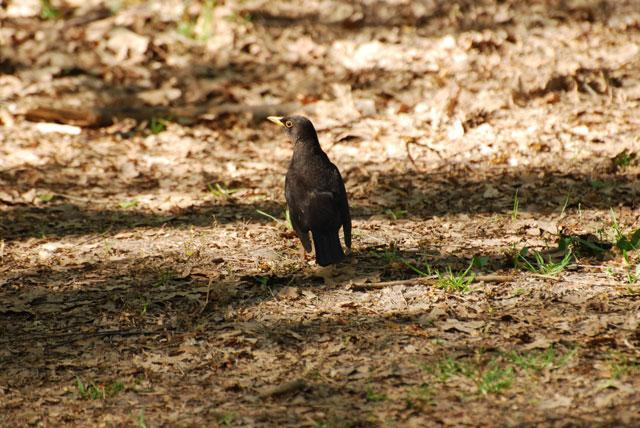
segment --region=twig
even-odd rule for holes
[[[198,315],[202,314],[202,313],[208,304],[210,295],[210,291],[212,282],[212,278],[209,278],[209,282],[208,283],[206,296],[205,301],[203,305],[199,311],[198,310]]]
[[[555,276],[542,274],[533,273],[529,273],[529,276],[531,276],[542,279],[553,280],[559,280],[559,278]]]
[[[435,276],[422,276],[420,277],[412,278],[404,280],[398,280],[379,282],[374,283],[352,284],[351,288],[355,290],[380,289],[398,285],[402,285],[411,286],[425,284],[434,284],[438,278]],[[513,279],[515,277],[508,275],[493,275],[479,275],[474,277],[474,282],[487,282],[498,283],[507,282]]]
[[[405,144],[408,158],[413,165],[417,168],[415,161],[412,156],[410,152],[410,145],[413,144],[418,146],[423,147],[432,152],[436,154],[438,158],[443,159],[442,154],[437,150],[433,148],[427,144],[418,142],[415,138],[405,138]]]
[[[511,281],[514,277],[510,275],[494,275],[490,274],[488,275],[481,275],[477,276],[474,278],[474,282],[482,282],[501,283]]]
[[[63,27],[63,31],[65,31],[72,27],[83,26],[95,21],[110,17],[111,15],[110,10],[105,7],[101,7],[91,10],[84,14],[67,20]]]
[[[406,141],[405,141],[407,156],[413,166],[417,168],[415,161],[411,155],[410,150],[410,141],[408,140]]]
[[[85,198],[67,194],[59,193],[54,193],[55,196],[57,196],[74,201],[85,202],[87,202],[91,200],[90,198]]]

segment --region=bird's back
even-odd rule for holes
[[[302,222],[305,229],[339,229],[341,224],[340,219],[339,204],[336,197],[341,192],[338,180],[340,176],[336,166],[330,162],[325,153],[306,153],[302,156],[294,154],[286,176],[285,187],[285,195],[289,206],[296,206],[301,210]]]

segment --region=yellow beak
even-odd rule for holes
[[[280,126],[285,126],[282,122],[283,117],[274,116],[271,116],[267,117],[268,120]]]

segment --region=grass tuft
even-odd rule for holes
[[[407,398],[405,400],[407,408],[412,409],[419,408],[425,405],[430,405],[434,403],[434,393],[430,386],[426,384],[421,385],[410,389],[407,394]]]
[[[478,392],[483,395],[500,393],[504,389],[508,388],[512,385],[514,378],[514,373],[512,367],[502,367],[496,362],[489,363],[489,368],[480,374],[476,382]]]
[[[51,193],[46,193],[38,195],[38,199],[42,202],[45,203],[49,202],[53,200],[55,196],[55,194]]]
[[[122,209],[128,209],[136,207],[139,205],[139,201],[133,199],[131,200],[126,200],[119,203],[119,207]]]
[[[158,271],[157,275],[156,280],[153,285],[155,287],[165,287],[169,285],[172,281],[176,279],[177,276],[175,270],[168,268],[170,269],[163,269]]]
[[[124,386],[122,382],[117,381],[106,385],[93,383],[85,384],[78,376],[76,379],[76,390],[79,398],[85,400],[94,400],[110,398],[114,397],[122,391],[124,390]]]
[[[136,426],[139,428],[148,428],[148,426],[145,420],[144,413],[144,409],[141,409],[139,414],[137,418],[136,419]]]
[[[407,210],[399,209],[388,209],[384,212],[393,220],[398,220],[407,216],[408,211]]]
[[[525,246],[522,250],[518,251],[514,257],[514,263],[516,267],[538,274],[555,276],[564,270],[569,264],[573,255],[571,250],[568,250],[559,262],[553,262],[549,256],[546,261],[541,252],[535,251],[530,251],[533,256],[533,260],[529,260],[529,248]]]
[[[214,33],[214,13],[217,5],[215,0],[206,0],[202,6],[201,11],[195,19],[185,19],[178,24],[176,31],[183,36],[196,41],[207,41]]]
[[[435,273],[438,279],[437,282],[438,287],[448,291],[462,292],[465,293],[470,291],[470,286],[473,282],[475,278],[475,273],[470,272],[473,262],[463,273],[454,273],[448,266],[444,274],[439,272]]]
[[[283,220],[276,217],[270,214],[259,209],[256,209],[256,212],[261,215],[274,221],[279,224],[284,224],[289,230],[293,230],[289,209],[287,208],[284,213],[284,215],[285,219]]]
[[[638,159],[637,160],[638,155],[634,152],[630,152],[628,149],[624,149],[623,151],[619,153],[611,159],[611,169],[615,172],[624,170],[628,168],[637,163]]]
[[[222,426],[228,426],[232,424],[235,418],[235,414],[233,413],[223,413],[218,419],[218,423]]]
[[[555,348],[552,346],[544,350],[535,350],[524,352],[518,352],[516,351],[506,354],[506,358],[517,367],[526,371],[537,372],[547,369],[563,367],[565,365],[574,357],[577,352],[577,348],[574,348],[563,354],[561,353]]]
[[[637,360],[633,360],[626,356],[618,353],[614,353],[610,359],[609,363],[610,375],[611,379],[619,380],[631,376],[638,376],[640,373],[640,362]]]
[[[213,184],[209,183],[207,185],[208,189],[212,196],[219,198],[229,198],[235,193],[239,192],[242,189],[232,189],[218,183]]]
[[[41,10],[40,17],[45,20],[52,20],[60,18],[61,12],[51,4],[50,0],[40,0]]]
[[[150,130],[152,134],[158,134],[166,130],[168,121],[165,119],[156,117],[152,117],[154,118],[151,118],[148,125],[148,129]]]
[[[384,401],[388,398],[385,394],[377,392],[370,387],[369,386],[366,390],[366,400],[370,402],[380,402]]]
[[[526,378],[529,383],[544,380],[540,372],[545,369],[561,369],[576,355],[577,347],[563,353],[552,347],[547,349],[521,352],[501,353],[489,359],[483,358],[481,353],[474,356],[460,359],[446,357],[434,363],[424,363],[419,366],[426,374],[429,380],[425,384],[433,387],[434,383],[446,383],[450,387],[457,387],[460,382],[454,377],[463,377],[472,381],[475,388],[474,394],[485,396],[491,394],[499,394],[521,380]]]

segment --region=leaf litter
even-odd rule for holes
[[[290,426],[563,425],[568,423],[632,425],[640,411],[638,355],[638,255],[633,236],[638,227],[638,133],[640,4],[634,0],[615,2],[481,2],[476,5],[393,1],[371,2],[295,2],[123,1],[116,7],[99,2],[9,1],[0,7],[0,335],[0,421],[4,425],[180,425]],[[327,272],[299,259],[296,240],[287,228],[282,184],[291,148],[263,118],[295,111],[312,117],[322,143],[345,177],[354,216],[354,252],[345,264]],[[438,273],[454,279],[466,272],[474,279],[465,293],[437,287]],[[513,259],[524,250],[541,256],[524,271]]]

